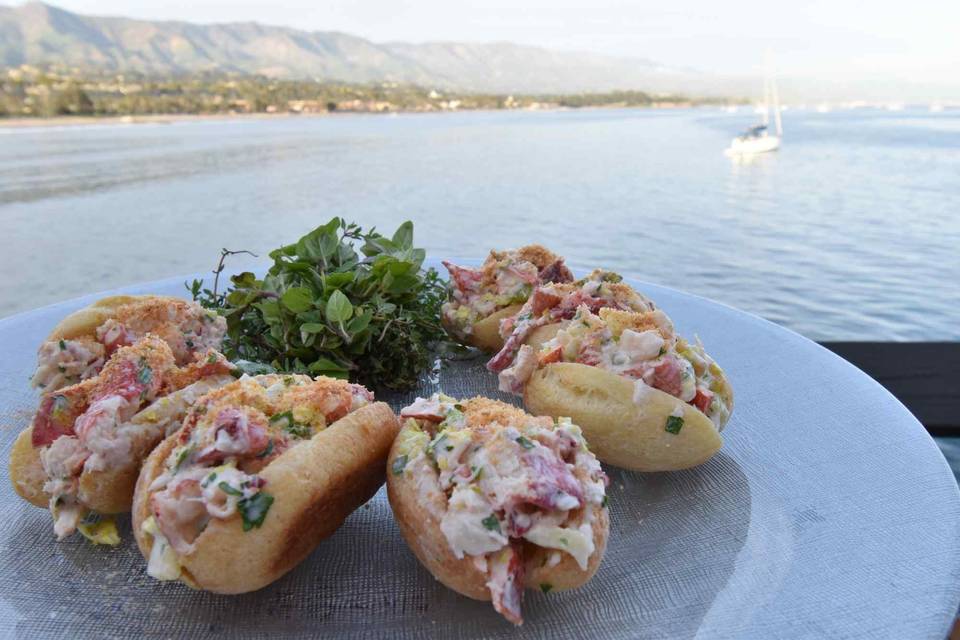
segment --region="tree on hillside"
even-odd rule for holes
[[[51,91],[43,102],[42,109],[42,115],[50,116],[69,115],[92,115],[94,111],[94,105],[87,93],[74,83],[70,83],[62,89]]]

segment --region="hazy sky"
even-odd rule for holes
[[[437,40],[489,41],[505,40],[548,47],[650,58],[662,63],[724,74],[748,74],[757,71],[763,50],[772,48],[780,74],[840,77],[875,73],[920,81],[954,81],[960,66],[960,0],[817,0],[794,2],[761,2],[757,0],[683,0],[644,2],[549,0],[492,0],[477,8],[450,0],[170,0],[161,3],[138,0],[47,0],[54,4],[83,13],[203,22],[256,21],[311,30],[340,30],[379,41],[394,40],[414,41]]]

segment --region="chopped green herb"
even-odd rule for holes
[[[256,456],[259,460],[267,457],[273,452],[274,448],[274,441],[271,437],[268,442],[268,444],[264,451]]]
[[[438,428],[442,429],[451,424],[463,422],[464,417],[463,412],[455,407],[449,409]]]
[[[217,352],[212,351],[208,356],[207,359],[207,363],[210,364],[214,364],[218,362]]]
[[[665,426],[665,430],[670,433],[674,434],[678,434],[681,430],[683,426],[684,422],[683,417],[674,416],[668,416]]]
[[[153,377],[153,373],[145,358],[140,358],[138,371],[136,377],[137,381],[144,385],[149,385]]]
[[[67,346],[65,340],[61,339],[59,341],[59,346],[60,350],[66,350]]]
[[[300,439],[305,439],[311,437],[312,431],[311,426],[297,423],[294,418],[291,410],[274,415],[270,419],[271,424],[283,422],[280,426],[294,437]]]
[[[392,464],[391,468],[394,475],[400,475],[403,471],[408,461],[408,455],[400,455],[395,458]]]
[[[436,453],[437,449],[441,444],[447,437],[445,433],[441,433],[426,447],[426,455],[435,461],[436,459]]]
[[[499,532],[501,532],[500,523],[496,516],[492,514],[486,518],[484,518],[481,522],[486,529]]]
[[[301,439],[308,439],[312,437],[313,431],[309,425],[302,424],[294,422],[286,428],[286,431],[296,438]]]
[[[243,492],[233,487],[226,482],[222,480],[217,486],[225,493],[232,496],[242,496]]]
[[[288,411],[280,413],[274,415],[269,418],[269,422],[273,424],[283,420],[287,423],[292,422],[293,418],[292,411]],[[285,425],[280,425],[282,429]]]
[[[544,594],[548,594],[553,588],[552,584],[546,583],[542,583],[539,585],[541,590]]]
[[[216,480],[218,474],[216,472],[212,472],[207,478],[205,478],[201,485],[204,488],[208,487],[212,482]]]
[[[608,496],[604,495],[601,503],[601,507],[603,508],[607,508],[608,504]]]
[[[564,537],[560,537],[559,540],[559,541],[563,546],[567,546],[570,544],[569,543],[568,539]]]
[[[259,528],[262,524],[274,500],[273,496],[263,492],[260,492],[248,498],[241,499],[237,504],[238,509],[241,513],[243,524],[243,530],[248,531],[255,527]]]
[[[174,468],[174,472],[177,472],[187,459],[193,450],[193,446],[186,446],[181,450],[176,459]]]
[[[525,437],[521,436],[516,439],[517,443],[525,449],[530,449],[534,448],[535,444]]]

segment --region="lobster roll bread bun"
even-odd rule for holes
[[[58,538],[65,537],[78,529],[93,542],[115,544],[119,541],[113,521],[98,516],[129,511],[135,482],[143,459],[164,436],[178,428],[187,404],[203,393],[232,380],[233,367],[218,351],[226,331],[226,320],[194,303],[171,296],[108,296],[67,316],[56,326],[38,350],[37,367],[31,383],[43,393],[33,420],[18,436],[10,453],[10,478],[17,493],[31,504],[51,508]]]
[[[515,315],[521,308],[537,285],[552,282],[571,282],[573,277],[561,258],[539,245],[528,245],[515,250],[492,251],[480,268],[461,267],[448,262],[443,263],[451,275],[447,302],[442,306],[441,321],[449,334],[461,343],[494,353],[502,348],[503,342],[500,332],[500,322]]]
[[[676,336],[671,322],[661,311],[635,312],[603,308],[597,313],[582,305],[573,317],[558,330],[553,338],[537,346],[521,345],[511,366],[500,373],[501,390],[522,394],[528,410],[541,415],[568,416],[582,428],[592,450],[604,462],[635,471],[663,471],[683,469],[703,463],[718,451],[722,445],[720,433],[733,410],[733,392],[725,374],[698,343],[694,345]]]
[[[226,332],[226,320],[214,312],[203,309],[199,304],[174,297],[149,295],[137,296],[120,295],[104,298],[65,317],[53,330],[38,350],[37,368],[32,379],[32,385],[47,393],[95,376],[113,353],[121,346],[129,346],[149,333],[161,339],[168,344],[178,365],[184,366],[209,349],[219,349]]]
[[[178,367],[168,343],[153,334],[148,334],[131,345],[116,348],[95,376],[44,394],[30,426],[20,433],[11,451],[9,473],[14,488],[20,496],[35,505],[49,507],[54,520],[54,532],[60,540],[78,530],[94,542],[115,544],[119,541],[112,521],[99,521],[98,516],[130,511],[134,488],[142,461],[167,434],[179,428],[187,407],[196,398],[233,380],[233,366],[219,353],[211,349],[186,366]]]
[[[596,458],[589,451],[579,428],[568,420],[531,416],[511,405],[479,397],[460,402],[438,393],[428,399],[419,399],[401,412],[407,419],[391,451],[388,463],[388,496],[401,533],[417,558],[444,585],[470,598],[492,601],[496,610],[514,624],[521,624],[522,589],[562,590],[580,587],[594,575],[604,554],[609,527],[605,488],[608,481]]]
[[[228,595],[254,591],[275,581],[303,560],[321,540],[332,534],[354,510],[371,498],[383,483],[386,457],[400,426],[387,404],[373,401],[373,394],[360,385],[323,377],[272,374],[242,378],[199,399],[186,416],[182,430],[159,445],[144,464],[134,496],[133,527],[140,550],[148,561],[148,574],[160,580],[178,580],[192,587]]]

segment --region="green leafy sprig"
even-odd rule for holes
[[[187,287],[201,305],[215,310],[226,318],[228,329],[224,350],[231,359],[267,364],[277,371],[328,375],[356,380],[370,387],[409,388],[415,385],[420,374],[434,364],[434,348],[445,344],[445,334],[440,323],[440,309],[446,294],[446,284],[433,269],[422,269],[425,250],[413,247],[413,223],[405,221],[389,239],[372,230],[365,232],[357,225],[335,218],[297,240],[270,253],[273,264],[262,281],[249,271],[231,277],[231,287],[223,293],[203,287],[203,280],[195,280]],[[223,258],[235,252],[223,250],[216,274],[223,270]]]

